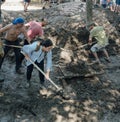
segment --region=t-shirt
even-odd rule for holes
[[[101,26],[97,26],[93,28],[90,32],[90,37],[93,38],[93,37],[97,40],[99,45],[104,46],[108,44],[108,37],[107,39],[106,34],[104,28]]]
[[[32,21],[28,23],[25,25],[29,25],[29,27],[27,32],[28,38],[29,36],[32,40],[33,39],[37,36],[42,36],[44,34],[41,23],[40,22]]]
[[[41,45],[38,51],[35,51],[38,43],[36,40],[36,42],[32,42],[34,43],[28,45],[24,45],[21,50],[26,54],[28,54],[28,55],[33,62],[37,61],[39,63],[46,57],[47,59],[46,60],[46,70],[51,70],[52,66],[52,50],[51,50],[46,53],[46,55],[45,57],[45,52],[43,50],[42,52],[42,47]],[[27,60],[26,65],[28,66],[32,64],[30,60]]]
[[[103,4],[107,4],[107,0],[100,0],[100,3]]]

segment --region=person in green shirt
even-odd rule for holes
[[[108,44],[108,39],[106,35],[106,33],[103,26],[95,26],[94,22],[93,24],[92,22],[90,25],[89,23],[88,29],[90,30],[89,43],[90,45],[92,42],[92,38],[94,37],[97,41],[97,43],[92,46],[91,49],[92,52],[96,59],[95,63],[96,62],[99,62],[97,63],[101,64],[100,60],[97,54],[98,51],[102,50],[104,53],[106,57],[105,59],[109,62],[110,62],[110,58],[108,53],[106,49],[105,48],[109,43]]]

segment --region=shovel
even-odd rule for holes
[[[3,46],[13,47],[14,48],[22,48],[22,46],[12,45],[3,44]]]
[[[57,94],[58,94],[64,99],[69,99],[67,95],[67,98],[64,94],[63,90],[59,87],[58,88],[58,84],[57,86],[50,78],[48,78],[48,82],[49,80],[51,84],[52,82],[52,84],[57,90]],[[33,61],[29,58],[28,60],[33,64],[35,68],[39,71],[45,76],[45,74]],[[25,56],[24,52],[22,50],[21,53]]]

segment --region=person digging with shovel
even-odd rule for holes
[[[26,72],[27,76],[27,82],[25,87],[28,88],[31,86],[31,82],[30,82],[32,74],[33,68],[34,67],[38,70],[39,74],[40,84],[40,88],[45,89],[46,89],[45,81],[45,77],[48,81],[50,81],[52,85],[56,88],[56,95],[60,95],[62,98],[67,100],[71,98],[68,95],[64,94],[64,90],[62,89],[57,85],[50,79],[49,74],[51,70],[52,66],[52,52],[53,44],[51,40],[49,39],[47,39],[42,42],[40,41],[36,41],[31,44],[27,45],[24,45],[21,50],[21,52],[25,57],[27,60],[27,74]],[[46,73],[44,73],[44,61],[45,57],[47,58],[46,63]]]
[[[32,60],[35,64],[36,65],[44,72],[44,64],[45,54],[47,59],[46,62],[47,62],[46,65],[46,70],[45,77],[39,70],[39,77],[41,86],[40,84],[41,89],[42,88],[45,88],[45,78],[48,79],[49,79],[49,74],[52,67],[52,54],[53,42],[49,39],[45,40],[43,42],[37,41],[33,42],[33,43],[28,45],[24,45],[21,50],[22,54],[24,55],[27,60],[26,64],[27,66],[27,73],[26,71],[27,78],[27,82],[26,87],[30,87],[31,86],[31,82],[30,82],[33,70],[34,64],[30,61]]]
[[[42,22],[35,21],[31,21],[25,24],[25,26],[27,30],[27,36],[31,39],[26,41],[29,43],[29,44],[33,42],[36,38],[37,37],[41,37],[39,38],[44,39],[44,28],[42,27],[45,27],[48,23],[46,18],[42,18],[41,21]],[[24,45],[27,44],[26,42]]]
[[[95,63],[99,63],[101,66],[102,64],[97,54],[98,51],[102,50],[104,53],[106,57],[105,60],[110,63],[110,58],[108,53],[106,49],[105,49],[108,44],[108,39],[106,35],[106,33],[103,27],[104,26],[96,26],[95,23],[91,23],[88,25],[87,26],[90,31],[89,42],[90,46],[92,42],[92,38],[94,37],[97,41],[98,42],[94,44],[91,48],[91,50],[93,54],[96,59],[94,62]]]
[[[24,24],[24,19],[20,17],[16,18],[12,21],[13,22],[9,24],[4,27],[0,28],[0,33],[6,32],[4,40],[5,45],[8,45],[4,47],[4,55],[1,59],[0,57],[0,69],[1,69],[3,61],[8,52],[11,48],[15,49],[14,50],[16,61],[16,65],[15,69],[16,73],[21,74],[23,74],[22,70],[20,69],[21,65],[20,58],[21,54],[20,53],[20,49],[18,48],[12,47],[9,46],[12,45],[19,46],[19,42],[18,37],[19,34],[23,33],[25,37],[29,40],[31,39],[27,36],[27,34]]]
[[[33,21],[31,21],[25,24],[26,29],[27,33],[27,35],[29,38],[29,40],[27,40],[26,37],[25,39],[23,34],[21,34],[17,37],[20,38],[22,40],[24,40],[24,44],[22,45],[26,45],[30,44],[39,39],[39,40],[43,41],[44,39],[44,31],[43,26],[44,28],[47,24],[47,20],[44,18],[42,18],[41,22]],[[22,64],[22,62],[24,59],[24,55],[21,55],[20,63]]]

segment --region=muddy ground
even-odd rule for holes
[[[25,61],[23,61],[22,68],[25,74],[21,75],[16,74],[14,70],[15,64],[14,54],[10,53],[8,55],[5,59],[3,65],[2,69],[0,72],[1,77],[4,77],[4,82],[0,82],[0,122],[120,122],[120,73],[120,54],[119,41],[115,41],[120,35],[114,36],[115,40],[110,40],[110,44],[107,48],[110,55],[111,63],[108,63],[104,58],[102,52],[99,53],[100,59],[104,65],[104,67],[102,67],[97,64],[89,65],[89,64],[94,58],[90,53],[88,56],[86,49],[82,48],[78,48],[84,44],[81,40],[86,39],[84,35],[80,40],[74,31],[68,29],[73,27],[69,25],[70,20],[72,23],[72,14],[70,14],[75,12],[71,9],[71,13],[67,14],[68,10],[59,15],[55,12],[58,10],[54,8],[52,8],[45,10],[31,11],[25,14],[18,11],[19,12],[14,13],[10,11],[6,12],[4,24],[8,23],[12,19],[9,17],[16,17],[17,15],[21,15],[29,20],[39,17],[34,13],[38,14],[38,13],[42,16],[47,16],[49,23],[49,27],[45,28],[47,36],[53,40],[55,44],[63,48],[60,48],[55,47],[53,50],[53,69],[50,75],[51,79],[60,87],[64,90],[64,94],[69,96],[70,100],[63,99],[57,92],[56,88],[48,81],[46,81],[48,88],[45,90],[39,88],[39,82],[38,73],[35,67],[34,70],[31,81],[33,87],[29,88],[25,88],[26,76],[26,70]],[[119,25],[119,15],[115,15],[115,14],[107,10],[102,12],[107,13],[108,17],[111,16],[108,20],[113,27],[113,22],[116,30],[119,35],[119,28],[115,25]],[[68,7],[72,4],[66,3]],[[65,20],[62,23],[61,18]],[[64,9],[67,6],[63,5]],[[75,21],[75,26],[78,21]],[[75,10],[77,5],[75,4]],[[63,17],[63,13],[66,15]],[[68,20],[65,18],[69,17]],[[57,18],[55,15],[57,14]],[[115,22],[112,18],[114,18]],[[56,22],[59,21],[59,23]]]

